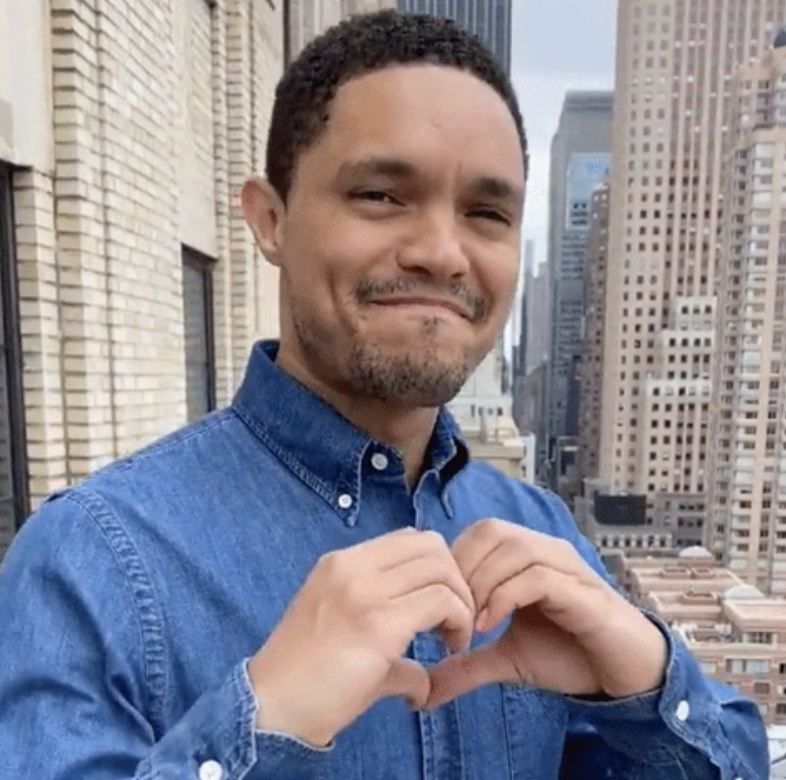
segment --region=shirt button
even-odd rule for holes
[[[200,765],[198,774],[199,780],[222,780],[223,774],[222,766],[216,760],[208,760]]]
[[[374,454],[371,459],[371,463],[374,469],[378,471],[384,471],[388,467],[389,463],[388,457],[384,454],[379,452]]]
[[[690,706],[688,701],[682,700],[678,705],[676,711],[676,718],[683,722],[687,721],[690,714]]]
[[[338,504],[340,508],[344,509],[348,509],[352,506],[353,502],[352,497],[348,494],[341,494],[338,499]]]

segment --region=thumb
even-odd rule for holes
[[[449,656],[431,668],[429,672],[431,687],[431,691],[425,708],[437,707],[483,685],[520,679],[511,665],[500,652],[496,644],[492,643],[473,650]]]
[[[421,664],[411,659],[403,658],[394,661],[380,687],[379,698],[390,696],[404,696],[414,708],[422,708],[428,700],[431,686],[429,674]]]

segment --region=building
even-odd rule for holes
[[[758,60],[741,68],[733,80],[731,142],[726,168],[730,173],[725,194],[725,238],[721,246],[719,272],[718,353],[713,392],[710,460],[708,544],[732,571],[765,592],[786,595],[786,30],[777,37],[777,45]]]
[[[510,72],[511,58],[512,0],[397,0],[397,6],[400,11],[410,13],[425,14],[450,18],[454,20],[463,28],[477,35],[494,53],[506,73]]]
[[[679,550],[677,534],[674,527],[662,521],[655,523],[648,519],[645,497],[635,495],[611,494],[608,485],[598,478],[589,478],[582,481],[580,492],[574,499],[574,513],[579,527],[588,540],[594,545],[604,560],[611,561],[623,553],[629,557],[660,557],[674,555]]]
[[[619,4],[615,117],[612,168],[599,475],[612,492],[646,496],[650,518],[665,504],[658,496],[683,496],[692,507],[707,500],[708,417],[712,395],[712,366],[715,344],[719,260],[723,255],[724,183],[731,132],[729,125],[732,77],[740,65],[760,56],[770,45],[786,13],[786,0],[660,0],[629,0]]]
[[[584,309],[582,332],[583,343],[579,368],[579,386],[578,463],[581,480],[596,478],[599,472],[599,461],[604,340],[606,279],[608,252],[609,209],[610,199],[608,182],[604,181],[597,185],[590,198],[590,221],[586,254]]]
[[[585,305],[585,263],[590,224],[590,198],[595,187],[609,172],[613,105],[613,92],[569,92],[565,97],[558,129],[553,139],[551,149],[548,265],[550,290],[550,317],[547,420],[550,457],[555,462],[559,439],[566,437],[578,436],[578,406],[579,400],[578,369],[583,348],[582,327]],[[555,464],[552,486],[556,487],[558,469]]]
[[[309,42],[323,31],[350,15],[374,12],[388,8],[395,8],[395,0],[286,0],[282,5],[282,18],[286,30],[285,41],[287,46],[284,56],[287,63]]]
[[[508,324],[512,334],[513,345],[512,352],[512,376],[514,384],[517,379],[522,378],[526,375],[527,353],[528,311],[530,302],[527,298],[526,290],[532,279],[535,267],[536,241],[527,239],[524,243],[522,271],[519,281],[519,287]]]
[[[512,418],[501,413],[492,415],[479,414],[472,418],[465,420],[462,426],[462,433],[468,447],[470,456],[473,460],[483,461],[490,464],[508,476],[528,482],[534,481],[532,474],[534,469],[532,443],[530,437],[520,437]]]
[[[1,473],[0,555],[23,518],[46,494],[229,400],[239,382],[252,342],[278,333],[277,275],[258,253],[240,212],[237,195],[247,175],[262,170],[268,119],[289,40],[282,5],[261,0],[101,3],[96,0],[64,0],[56,4],[3,0],[0,30],[0,301],[3,330],[0,369],[0,463]]]
[[[705,673],[733,686],[757,702],[766,724],[776,727],[786,725],[786,661],[781,650],[786,639],[786,601],[766,597],[754,587],[746,584],[734,573],[718,565],[711,553],[703,547],[688,548],[670,559],[621,559],[617,581],[636,603],[664,620],[697,660]]]
[[[535,460],[536,473],[541,476],[547,453],[546,398],[546,377],[548,353],[549,323],[549,292],[547,267],[545,263],[535,264],[534,244],[530,241],[525,248],[524,281],[521,299],[521,313],[518,332],[518,343],[514,351],[515,362],[513,388],[513,417],[520,432],[534,435],[536,451]]]

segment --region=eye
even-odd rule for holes
[[[510,224],[510,219],[503,213],[494,209],[482,208],[478,208],[469,212],[469,216],[494,221],[503,224]]]
[[[391,204],[398,204],[398,201],[386,192],[379,190],[363,190],[352,193],[351,197],[356,200],[368,201],[369,202]]]

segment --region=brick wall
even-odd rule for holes
[[[239,209],[238,190],[250,172],[261,171],[272,93],[282,68],[283,34],[280,3],[247,0],[138,0],[128,4],[101,0],[51,0],[52,114],[40,120],[53,123],[53,165],[50,170],[21,158],[13,161],[28,168],[15,174],[15,210],[30,489],[34,503],[49,492],[181,425],[185,419],[184,327],[181,248],[184,244],[214,259],[215,343],[218,402],[228,402],[240,379],[252,341],[277,333],[277,279],[256,251]]]

